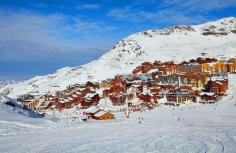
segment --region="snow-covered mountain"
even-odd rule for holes
[[[65,89],[68,85],[78,83],[83,83],[87,81],[100,81],[104,79],[110,78],[118,74],[124,74],[129,73],[138,65],[145,61],[164,60],[173,60],[177,62],[200,56],[203,51],[209,56],[218,58],[223,56],[227,57],[231,56],[232,57],[236,56],[236,18],[231,17],[229,18],[225,18],[220,20],[199,25],[194,25],[188,26],[184,25],[171,27],[159,30],[149,30],[131,35],[117,43],[106,53],[98,59],[84,65],[76,67],[67,67],[57,70],[55,73],[44,76],[38,76],[26,81],[12,85],[8,85],[0,89],[0,91],[13,98],[25,93],[38,94],[42,94],[48,92],[52,92]]]
[[[14,84],[19,83],[19,81],[11,80],[4,80],[0,81],[0,88],[2,88],[7,85],[11,85]]]

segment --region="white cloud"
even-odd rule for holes
[[[158,15],[154,12],[150,12],[142,10],[134,9],[128,6],[127,7],[121,8],[116,8],[111,10],[108,14],[108,16],[110,16],[120,20],[138,21],[140,21],[152,19],[156,18],[156,15]]]
[[[155,21],[158,24],[162,23],[167,24],[173,25],[176,24],[191,24],[202,23],[206,21],[207,20],[204,16],[200,15],[193,15],[189,16],[181,12],[179,12],[174,10],[170,10],[166,9],[168,10],[163,10],[158,12],[157,17]]]
[[[157,18],[157,23],[162,23],[183,24],[196,24],[208,21],[211,18],[210,11],[215,10],[223,9],[224,8],[236,6],[236,0],[223,0],[225,1],[219,0],[187,0],[189,1],[183,0],[165,0],[160,3]]]
[[[115,8],[108,12],[108,16],[112,17],[118,20],[122,20],[142,23],[146,23],[147,21],[151,23],[160,23],[169,25],[178,24],[193,24],[205,22],[211,18],[210,11],[215,10],[236,6],[236,0],[187,0],[189,1],[183,0],[164,0],[159,2],[155,1],[147,1],[146,5],[149,5],[150,9],[147,9],[147,7],[143,7],[145,1],[136,1],[132,4],[128,6],[121,8]]]
[[[81,9],[89,9],[96,10],[100,8],[102,6],[99,4],[82,4],[80,5],[76,8]]]
[[[118,9],[114,9],[109,12],[108,15],[109,16],[113,17],[119,20],[124,20],[128,21],[144,23],[147,21],[159,24],[161,23],[166,24],[191,24],[198,23],[206,21],[205,17],[201,15],[189,15],[177,10],[171,9],[163,9],[151,12],[146,11],[142,10],[133,9],[130,7],[126,7],[124,8]]]
[[[232,6],[236,6],[236,0],[187,0],[189,1],[183,0],[164,0],[162,3],[163,6],[168,7],[174,8],[177,9],[177,8],[182,9],[187,9],[184,11],[208,11],[208,10],[224,8]]]
[[[100,36],[94,34],[95,32],[100,33],[104,33],[103,35],[115,29],[115,27],[107,26],[109,25],[104,26],[104,23],[100,22],[83,20],[78,17],[74,17],[66,16],[62,14],[43,15],[32,12],[23,11],[17,12],[6,11],[0,11],[0,18],[1,22],[0,27],[0,61],[12,60],[13,61],[26,61],[39,60],[55,56],[54,59],[57,58],[62,58],[64,57],[55,57],[57,56],[67,56],[69,59],[70,55],[89,55],[87,52],[101,51],[102,50],[109,47],[113,42],[107,38],[104,38],[104,41],[101,41]]]
[[[74,25],[75,30],[79,31],[81,33],[87,34],[89,33],[94,35],[108,32],[118,29],[116,27],[112,26],[110,26],[102,22],[98,21],[85,21],[79,18],[76,18],[75,21],[76,23]]]

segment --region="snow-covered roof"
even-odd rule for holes
[[[141,85],[135,84],[131,85],[134,87],[139,87]]]
[[[70,93],[68,92],[66,92],[65,95],[70,95]]]
[[[218,81],[216,83],[220,85],[222,85],[222,83]]]
[[[73,101],[71,100],[75,100],[71,97],[68,97],[68,100]]]
[[[108,112],[101,110],[93,115],[96,117],[100,117],[108,113]]]
[[[78,95],[80,95],[82,94],[78,91],[74,92]]]
[[[102,95],[103,93],[103,89],[97,89],[96,92],[96,94]]]
[[[223,76],[213,76],[215,77],[211,77],[212,82],[213,81],[216,81],[225,80]]]
[[[101,108],[105,108],[106,109],[108,107],[112,107],[113,105],[111,100],[109,99],[111,98],[101,98],[99,101],[98,106]]]
[[[73,94],[72,93],[72,97],[77,98],[78,96],[79,95]]]
[[[100,110],[100,108],[99,110],[96,106],[92,106],[85,110],[86,113],[95,113]]]
[[[94,96],[95,95],[97,94],[95,93],[87,93],[85,96],[85,98],[90,98]]]
[[[62,103],[66,103],[70,101],[67,99],[62,99],[58,102]]]
[[[212,96],[216,94],[212,92],[202,92],[198,95],[202,96],[205,95]]]
[[[183,90],[179,90],[181,91],[175,90],[177,91],[173,91],[166,93],[169,95],[176,94],[185,95],[189,95],[189,92],[186,90],[187,91]]]
[[[157,72],[159,70],[157,69],[152,69],[149,71],[147,72],[150,73]]]

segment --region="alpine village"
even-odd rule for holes
[[[226,94],[228,87],[228,73],[236,73],[236,58],[221,59],[207,58],[204,56],[179,63],[172,61],[160,62],[162,61],[146,62],[143,63],[132,71],[132,74],[126,75],[118,75],[111,79],[104,80],[100,82],[88,82],[84,84],[76,84],[68,86],[65,90],[56,92],[53,94],[47,94],[40,96],[28,94],[20,96],[16,99],[24,105],[25,109],[42,113],[43,116],[49,112],[68,110],[73,108],[76,111],[82,116],[84,121],[91,120],[106,120],[115,118],[113,111],[117,111],[124,112],[125,117],[129,118],[130,113],[156,109],[161,105],[166,105],[177,106],[192,103],[196,103],[207,104],[216,103],[220,98]],[[106,105],[109,104],[116,110],[110,110],[102,109],[102,105]]]

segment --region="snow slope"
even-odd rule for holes
[[[58,152],[59,153],[78,153],[76,152],[90,153],[94,152],[99,153],[170,153],[229,153],[235,153],[236,147],[236,98],[235,94],[236,88],[236,75],[229,75],[229,87],[228,95],[223,97],[217,104],[199,105],[192,105],[176,107],[164,106],[156,108],[154,111],[149,111],[141,113],[132,113],[129,119],[125,119],[123,114],[116,113],[117,119],[108,121],[97,121],[82,123],[60,125],[48,125],[48,128],[43,128],[39,129],[27,128],[28,132],[21,133],[21,128],[17,135],[4,135],[0,131],[0,150],[4,153],[17,153],[21,152],[44,153]],[[144,118],[139,125],[138,117]]]
[[[164,60],[170,60],[179,61],[192,58],[199,57],[201,52],[206,52],[209,56],[218,58],[222,56],[236,56],[236,18],[233,17],[229,18],[225,18],[220,20],[199,25],[185,26],[176,26],[160,30],[149,30],[145,32],[142,32],[131,35],[119,42],[106,53],[98,59],[87,64],[77,67],[67,67],[57,70],[55,73],[44,76],[38,76],[26,81],[13,85],[4,86],[0,91],[14,98],[19,95],[27,93],[36,94],[42,94],[48,92],[53,92],[59,90],[65,89],[68,85],[78,83],[84,83],[87,81],[101,81],[99,80],[110,78],[117,74],[126,74],[131,72],[136,66],[145,61]]]
[[[5,136],[9,136],[21,134],[30,132],[28,131],[30,130],[31,131],[39,129],[46,127],[48,128],[48,127],[53,125],[53,123],[42,118],[37,118],[37,114],[30,112],[21,108],[18,108],[7,105],[4,103],[9,101],[9,98],[7,98],[3,96],[0,95],[0,137]],[[2,151],[0,147],[0,152],[2,152]]]
[[[4,87],[5,86],[11,84],[9,85],[15,84],[20,82],[13,80],[3,80],[1,81],[0,82],[0,88]]]
[[[0,94],[0,110],[3,110],[7,112],[17,113],[23,115],[27,116],[28,117],[37,118],[41,118],[45,117],[43,115],[33,111],[29,110],[28,110],[20,103],[10,98],[3,96]]]

